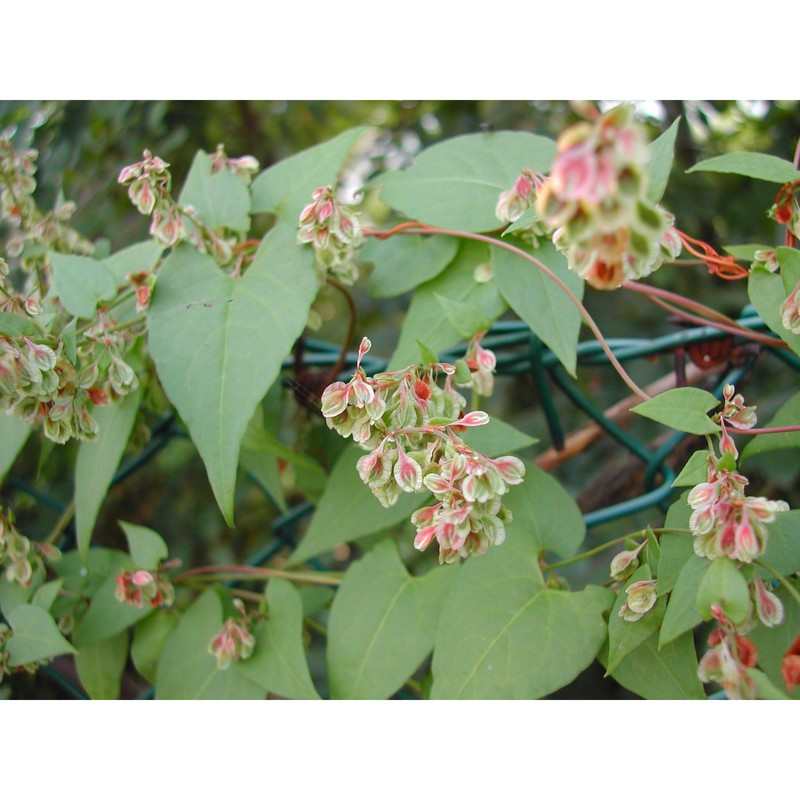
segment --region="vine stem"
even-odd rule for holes
[[[724,332],[750,339],[764,345],[784,349],[788,347],[782,340],[758,333],[738,324],[733,320],[704,305],[659,288],[642,284],[626,282],[623,288],[645,295],[648,299],[671,313],[678,315],[683,319],[692,323],[716,328]],[[692,314],[675,307],[669,303],[674,303],[699,312],[702,316]]]
[[[616,538],[574,557],[552,564],[543,566],[541,571],[547,571],[571,565],[601,553],[631,538],[644,537],[647,533],[647,528],[642,530],[622,536]],[[655,533],[690,533],[690,529],[680,528],[650,528]]]
[[[540,261],[526,252],[515,246],[487,235],[457,231],[431,226],[416,222],[406,222],[387,231],[375,231],[368,229],[363,230],[364,235],[384,239],[396,234],[435,234],[478,241],[505,249],[530,263],[557,285],[579,311],[602,348],[618,375],[635,394],[645,401],[652,399],[630,377],[616,357],[596,323],[580,300],[553,271]]]
[[[180,583],[203,576],[218,580],[227,577],[238,579],[256,579],[285,578],[293,581],[324,585],[339,585],[342,581],[341,575],[329,573],[328,574],[291,572],[280,570],[239,565],[212,565],[188,570],[175,577],[173,583]]]
[[[755,559],[754,563],[766,570],[782,584],[793,598],[800,608],[800,594],[791,584],[786,577],[769,565],[759,559]]]
[[[737,434],[754,435],[777,433],[787,433],[800,431],[800,425],[793,426],[785,426],[762,428],[741,429],[735,428],[729,432]]]

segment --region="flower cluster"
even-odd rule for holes
[[[751,640],[740,634],[729,622],[720,608],[715,605],[711,610],[718,623],[718,627],[712,631],[708,638],[709,649],[700,660],[697,672],[699,679],[704,683],[714,681],[721,685],[730,699],[753,699],[755,695],[755,685],[746,672],[757,664],[758,654]]]
[[[82,440],[92,440],[100,429],[90,413],[94,406],[107,404],[129,394],[137,388],[138,380],[134,371],[124,358],[125,336],[118,332],[112,332],[113,322],[101,313],[95,323],[84,332],[81,344],[70,357],[61,339],[48,339],[49,344],[23,336],[16,339],[0,336],[0,410],[17,414],[30,425],[42,420],[45,436],[58,443],[64,443],[72,437]]]
[[[116,585],[115,596],[118,601],[126,605],[142,608],[147,604],[154,608],[165,606],[171,606],[174,601],[174,588],[168,578],[161,572],[154,574],[149,571],[141,569],[137,570],[122,570],[116,579]]]
[[[778,193],[776,201],[766,214],[770,217],[775,220],[778,224],[783,225],[796,237],[800,238],[800,207],[795,192],[798,187],[797,183],[784,185]]]
[[[52,211],[43,214],[32,197],[37,185],[35,178],[38,154],[36,150],[28,150],[20,153],[16,152],[8,138],[0,135],[0,217],[8,223],[11,233],[6,243],[6,254],[12,258],[21,257],[21,266],[31,273],[38,267],[46,271],[47,263],[47,250],[88,255],[94,251],[93,245],[67,224],[76,210],[75,204],[71,202],[59,202]],[[32,284],[29,296],[41,289]],[[25,305],[24,299],[19,297],[20,304]],[[35,245],[27,249],[27,243]]]
[[[218,144],[217,149],[213,157],[211,173],[216,174],[224,170],[227,170],[242,180],[248,186],[251,182],[253,177],[258,171],[260,167],[258,160],[251,155],[247,155],[235,158],[228,157],[225,151],[223,144]]]
[[[734,459],[738,459],[738,450],[727,429],[728,426],[738,430],[747,430],[754,427],[757,423],[756,406],[745,406],[743,396],[735,393],[735,388],[731,383],[723,388],[723,399],[724,403],[723,410],[714,416],[721,426],[720,451],[724,454],[731,454]]]
[[[305,206],[300,215],[298,241],[302,244],[311,243],[314,249],[318,271],[322,278],[329,272],[346,284],[353,284],[358,278],[357,252],[364,240],[358,218],[335,200],[333,187],[329,185],[317,189],[312,193],[313,202]]]
[[[243,604],[238,599],[233,601],[241,615],[239,620],[232,617],[226,619],[221,629],[210,641],[208,651],[216,658],[218,670],[225,670],[235,661],[245,660],[251,656],[255,646],[255,638],[249,630],[251,622],[245,611]]]
[[[744,490],[749,481],[737,472],[724,469],[713,455],[709,455],[708,480],[695,486],[688,495],[688,502],[693,511],[688,525],[694,536],[694,549],[697,555],[711,559],[725,557],[749,564],[764,551],[768,534],[767,523],[774,521],[776,514],[789,509],[787,502],[769,500],[763,497],[746,497]]]
[[[783,327],[794,334],[800,334],[800,281],[782,304],[780,308],[781,318]]]
[[[5,577],[10,582],[15,582],[24,587],[29,586],[34,573],[38,569],[42,567],[42,561],[38,552],[33,548],[30,540],[18,532],[14,524],[13,515],[9,512],[4,514],[0,505],[0,565],[5,568]]]
[[[619,610],[619,616],[626,621],[633,622],[639,621],[643,616],[653,608],[658,598],[657,587],[657,580],[648,580],[636,581],[626,588],[627,600]]]
[[[648,176],[646,170],[647,152],[644,135],[633,119],[633,109],[627,105],[620,105],[591,122],[582,122],[566,130],[558,139],[556,156],[548,179],[538,192],[535,207],[545,224],[555,231],[553,241],[566,256],[570,267],[597,289],[615,289],[625,281],[644,277],[657,269],[666,257],[675,258],[683,246],[672,224],[675,219],[667,212],[653,205],[646,197]]]
[[[455,366],[435,362],[424,367],[411,366],[399,371],[367,377],[360,362],[371,345],[366,337],[361,343],[355,374],[348,383],[337,382],[327,387],[322,398],[322,411],[329,427],[346,437],[351,436],[369,453],[358,460],[357,469],[362,480],[385,507],[393,506],[402,492],[432,491],[436,502],[413,513],[412,522],[417,528],[415,547],[423,551],[435,539],[439,547],[439,562],[450,563],[468,555],[484,553],[491,544],[501,544],[505,537],[505,525],[512,516],[500,501],[510,486],[521,482],[525,472],[523,463],[512,455],[491,459],[466,445],[458,435],[459,430],[488,423],[489,417],[479,410],[463,415],[465,400],[453,387]],[[439,386],[436,379],[440,371],[446,376],[444,388]]]
[[[495,213],[500,221],[507,224],[517,222],[528,209],[534,208],[538,192],[544,184],[545,180],[544,176],[525,168],[516,180],[512,188],[500,194]],[[539,240],[549,235],[549,231],[538,218],[514,232],[529,241],[534,246],[538,246]]]

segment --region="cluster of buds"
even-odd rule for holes
[[[780,264],[778,260],[776,251],[773,249],[759,249],[754,252],[753,256],[753,260],[750,265],[750,270],[761,267],[771,272],[776,272],[780,269]]]
[[[457,433],[471,427],[485,424],[490,420],[484,412],[476,411],[464,415],[465,398],[452,387],[456,368],[451,364],[433,363],[424,367],[410,366],[400,371],[367,377],[360,362],[371,346],[367,338],[361,342],[355,373],[349,383],[337,382],[327,387],[322,396],[322,412],[329,426],[345,437],[351,436],[369,453],[358,460],[357,469],[362,480],[385,507],[393,506],[402,492],[416,493],[429,490],[437,502],[416,512],[410,518],[417,529],[414,545],[424,551],[435,538],[439,548],[440,563],[450,563],[473,554],[483,554],[491,544],[501,544],[505,537],[505,523],[511,522],[511,514],[501,501],[509,486],[521,483],[525,472],[523,463],[512,455],[491,459],[466,445]],[[445,375],[444,389],[437,384],[440,371]]]
[[[174,588],[167,576],[160,571],[155,574],[146,570],[122,570],[116,579],[116,585],[115,596],[118,601],[126,605],[143,608],[146,604],[154,608],[165,606],[171,606],[174,601]]]
[[[517,222],[528,209],[535,206],[538,192],[544,184],[545,177],[528,169],[523,169],[512,188],[500,194],[495,213],[500,221],[507,224]],[[539,240],[549,235],[549,230],[537,219],[514,232],[532,243],[534,247],[539,245]]]
[[[47,268],[46,250],[89,255],[94,251],[93,245],[67,224],[76,210],[75,204],[71,202],[59,202],[52,212],[43,213],[34,201],[33,195],[37,185],[35,178],[38,154],[35,149],[17,153],[7,137],[0,136],[0,217],[7,222],[11,230],[11,234],[6,243],[6,254],[13,259],[21,256],[21,267],[32,272],[36,267]],[[35,243],[28,253],[24,252],[27,242]]]
[[[782,304],[780,308],[781,318],[783,327],[794,334],[800,334],[800,281]]]
[[[647,152],[644,135],[634,120],[632,106],[620,105],[594,120],[580,123],[566,130],[558,139],[556,156],[548,179],[538,192],[535,207],[542,220],[554,232],[553,241],[566,256],[570,267],[597,289],[615,289],[625,281],[641,278],[655,271],[666,258],[676,258],[683,246],[673,224],[674,218],[667,212],[651,204],[646,195],[648,177],[646,170]]]
[[[722,411],[713,417],[721,425],[720,446],[720,453],[732,455],[734,459],[738,459],[738,451],[734,442],[728,431],[728,426],[738,430],[749,430],[757,424],[756,406],[745,406],[743,396],[735,393],[735,388],[731,383],[723,388],[723,399],[724,403]]]
[[[241,600],[235,599],[234,604],[240,613],[239,619],[231,617],[226,620],[218,633],[214,636],[209,644],[208,652],[216,658],[218,670],[225,670],[234,662],[247,659],[251,656],[255,646],[255,638],[250,631],[251,621]]]
[[[321,278],[330,273],[346,284],[353,284],[358,278],[357,252],[363,241],[363,235],[357,217],[337,202],[334,195],[334,188],[329,185],[315,190],[312,195],[313,202],[305,206],[299,217],[298,242],[302,244],[311,243],[314,249],[317,268]]]
[[[718,627],[712,631],[708,638],[709,649],[699,661],[697,675],[702,682],[714,681],[721,685],[729,699],[753,699],[755,695],[755,684],[746,672],[757,664],[758,656],[757,651],[751,640],[742,635],[727,619],[719,606],[713,604],[711,611],[718,623]]]
[[[41,557],[28,538],[19,533],[15,526],[13,516],[10,511],[4,514],[0,505],[0,564],[5,570],[5,577],[10,582],[15,582],[24,587],[29,586],[34,573],[38,569],[42,567]]]
[[[795,194],[800,184],[797,182],[784,185],[778,193],[775,202],[766,214],[780,225],[785,225],[789,232],[796,237],[800,238],[800,205]]]
[[[171,196],[171,187],[172,179],[168,163],[144,149],[142,161],[124,167],[119,174],[117,182],[128,187],[128,194],[131,201],[141,214],[152,217],[150,233],[156,241],[166,247],[171,247],[187,237],[187,233],[181,211]]]
[[[709,454],[708,480],[695,486],[688,495],[688,502],[693,510],[689,523],[690,529],[695,538],[693,544],[697,555],[711,559],[725,557],[745,563],[750,563],[761,555],[765,548],[768,534],[767,524],[773,521],[777,513],[789,510],[787,502],[769,500],[763,497],[746,497],[744,491],[749,481],[737,472],[722,468],[715,456]]]
[[[55,443],[64,443],[73,437],[83,441],[95,438],[99,430],[91,412],[94,406],[107,404],[125,396],[137,388],[138,380],[134,371],[123,357],[124,338],[122,334],[111,332],[114,323],[101,314],[96,323],[83,334],[83,341],[76,351],[74,363],[65,355],[63,341],[52,342],[53,346],[24,337],[14,339],[0,336],[0,410],[16,414],[29,424],[42,422],[45,435]]]
[[[473,389],[477,394],[488,397],[492,394],[494,385],[494,373],[496,366],[496,356],[492,351],[482,347],[480,343],[485,333],[481,332],[475,335],[470,341],[464,359],[456,363],[455,382],[457,386]],[[462,363],[469,373],[460,374]]]
[[[634,582],[626,588],[627,601],[619,608],[619,616],[630,623],[638,621],[655,606],[658,597],[656,580],[651,579]]]
[[[253,177],[258,171],[260,167],[258,160],[251,155],[247,155],[235,158],[228,157],[225,151],[223,144],[218,144],[216,151],[212,158],[212,174],[216,174],[224,170],[227,170],[242,180],[245,185],[250,185]]]

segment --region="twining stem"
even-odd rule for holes
[[[743,326],[705,306],[667,291],[650,286],[628,282],[624,284],[624,288],[643,294],[653,303],[687,321],[696,324],[715,328],[730,334],[750,339],[764,345],[784,349],[788,348],[787,344],[780,339],[759,333]],[[693,308],[708,316],[697,316],[674,306],[662,299],[668,296],[671,302],[678,303],[687,308]]]
[[[800,606],[800,594],[787,578],[768,564],[758,559],[755,559],[754,563],[766,570],[784,586],[789,594],[793,597],[798,606]]]
[[[631,538],[646,537],[648,529],[642,529],[642,530],[622,536],[616,538],[574,557],[552,564],[543,566],[541,571],[547,571],[571,565],[603,552]],[[649,528],[655,533],[690,533],[690,529],[680,528]]]
[[[387,231],[375,231],[367,229],[363,231],[364,235],[384,239],[396,234],[434,234],[474,240],[505,249],[530,263],[543,273],[557,285],[579,311],[602,348],[615,370],[630,389],[644,401],[652,399],[630,377],[614,354],[596,323],[580,300],[558,276],[543,263],[528,253],[515,246],[487,235],[449,230],[415,222],[406,222]]]
[[[56,522],[54,526],[43,542],[45,544],[55,544],[58,539],[73,517],[75,513],[75,502],[73,498],[68,504]]]
[[[173,583],[181,583],[195,578],[206,577],[216,580],[228,579],[243,580],[266,580],[272,578],[283,578],[294,581],[322,585],[340,585],[343,577],[338,573],[324,573],[292,572],[267,568],[253,567],[242,565],[212,565],[188,570],[175,577]]]
[[[737,434],[756,435],[776,433],[781,433],[800,432],[800,425],[796,425],[794,426],[783,426],[763,428],[742,429],[734,428],[730,431]]]

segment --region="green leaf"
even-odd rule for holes
[[[710,393],[693,387],[684,387],[666,391],[647,401],[632,407],[631,411],[677,430],[699,435],[718,432],[721,428],[707,416],[707,412],[719,405],[719,401]]]
[[[164,248],[154,241],[150,240],[129,246],[102,260],[102,262],[112,274],[118,286],[126,282],[126,274],[140,272],[152,272],[164,252]]]
[[[284,357],[304,328],[310,306],[319,287],[307,253],[296,245],[295,232],[281,225],[266,234],[248,271],[238,280],[220,270],[210,258],[187,246],[181,246],[164,261],[148,316],[149,344],[164,390],[184,420],[206,466],[213,492],[228,524],[233,525],[234,491],[241,439],[257,405],[278,374]]]
[[[760,250],[767,250],[772,249],[770,246],[761,244],[745,244],[741,245],[724,246],[723,250],[738,259],[750,261],[753,261],[755,257],[755,253]]]
[[[265,690],[248,677],[241,668],[243,662],[234,662],[225,670],[218,670],[216,659],[209,651],[209,644],[222,627],[223,613],[221,599],[213,589],[202,594],[186,612],[165,643],[158,667],[156,682],[156,699],[189,699],[252,700],[264,698]]]
[[[492,133],[481,133],[458,136],[431,146],[417,156],[414,165],[407,170],[391,172],[378,177],[371,184],[381,186],[380,200],[411,218],[428,224],[470,232],[489,231],[500,227],[495,211],[500,193],[510,188],[524,167],[547,174],[557,147],[552,140],[531,133],[503,131]]]
[[[213,157],[199,150],[195,156],[181,192],[178,202],[184,208],[191,205],[196,210],[200,219],[212,229],[226,227],[239,232],[246,232],[250,226],[250,199],[248,189],[242,180],[226,169],[212,174]]]
[[[610,675],[622,686],[646,699],[661,700],[707,699],[702,684],[697,676],[698,663],[692,633],[685,633],[659,650],[657,646],[658,634],[654,633],[651,637],[627,656]]]
[[[30,584],[27,586],[23,586],[7,577],[3,569],[0,573],[0,611],[7,618],[12,611],[18,607],[29,603],[35,591],[44,581],[44,576],[43,572],[35,572]]]
[[[77,652],[61,633],[52,617],[48,612],[36,605],[20,605],[7,615],[7,620],[14,633],[6,643],[5,649],[9,656],[8,666],[13,667],[53,658],[59,655]]]
[[[362,136],[369,128],[357,127],[343,133],[331,140],[308,149],[275,164],[259,175],[252,184],[252,213],[272,212],[278,215],[280,220],[296,227],[301,210],[311,201],[313,190],[328,185],[335,185],[348,156]]]
[[[789,247],[781,246],[776,249],[776,256],[780,266],[780,272],[785,292],[787,296],[793,291],[800,281],[800,253],[795,248]]]
[[[697,607],[697,596],[700,583],[711,563],[708,559],[697,557],[690,557],[684,564],[675,582],[664,617],[659,638],[659,648],[676,639],[681,635],[693,629],[702,622],[703,618]]]
[[[0,485],[16,460],[32,431],[33,427],[17,416],[0,413],[0,441],[2,445],[0,449]]]
[[[99,641],[113,636],[134,625],[154,611],[150,605],[146,604],[141,608],[123,603],[115,598],[117,570],[106,577],[96,592],[85,615],[76,628],[73,637],[74,644],[81,646],[86,643]]]
[[[327,486],[304,537],[289,560],[289,564],[296,564],[314,556],[330,551],[342,543],[354,541],[370,534],[393,527],[408,519],[415,510],[429,501],[431,495],[403,493],[395,505],[388,509],[383,507],[359,477],[356,467],[357,460],[366,453],[353,444],[347,448],[337,460],[330,475]]]
[[[784,610],[784,620],[780,625],[771,628],[761,625],[756,626],[748,635],[758,651],[758,665],[766,674],[771,682],[782,690],[786,689],[781,672],[781,663],[785,654],[800,630],[800,607],[782,584],[774,592],[783,604]],[[800,685],[788,695],[794,699],[800,699]],[[800,581],[793,581],[794,588],[800,589]]]
[[[240,465],[247,470],[270,499],[281,512],[286,512],[288,508],[286,502],[281,481],[278,458],[270,453],[250,449],[243,443],[240,455]]]
[[[687,170],[688,173],[703,171],[737,174],[762,180],[782,184],[789,183],[800,179],[800,174],[791,162],[770,155],[748,152],[733,152],[702,161]]]
[[[699,483],[707,481],[708,475],[708,461],[709,451],[706,449],[697,451],[693,453],[681,471],[672,483],[671,487],[694,486]]]
[[[63,307],[71,314],[84,319],[94,318],[98,303],[112,299],[116,295],[117,281],[108,267],[101,262],[89,257],[49,252],[53,270],[53,286],[50,295],[58,297]]]
[[[151,683],[155,683],[158,665],[165,643],[179,620],[172,611],[165,609],[158,609],[135,625],[131,651],[131,658],[139,674]]]
[[[31,599],[31,604],[38,606],[49,612],[53,604],[58,597],[64,583],[63,579],[59,579],[46,582],[36,590]]]
[[[502,500],[512,513],[513,520],[508,529],[508,537],[518,536],[523,528],[526,536],[531,536],[537,544],[537,549],[551,551],[566,559],[577,552],[586,535],[586,526],[582,515],[575,502],[558,481],[543,470],[529,464],[526,468],[526,476],[521,484],[510,487],[508,494]]]
[[[748,292],[749,298],[759,315],[769,328],[788,344],[794,352],[800,354],[800,335],[791,332],[783,326],[780,307],[786,298],[785,292],[781,276],[762,268],[756,268],[751,270],[748,280]]]
[[[791,510],[777,514],[776,519],[767,525],[769,532],[765,552],[760,559],[783,575],[790,575],[800,572],[800,539],[797,534],[800,529],[800,510]]]
[[[122,678],[128,655],[128,632],[124,631],[114,636],[100,641],[83,644],[79,649],[75,658],[76,669],[81,683],[93,700],[114,700],[119,698]]]
[[[672,166],[675,143],[680,121],[678,117],[671,126],[648,146],[648,162],[647,169],[649,176],[649,182],[647,190],[647,199],[654,204],[658,203],[663,196],[667,185]]]
[[[509,424],[493,416],[486,425],[470,428],[461,435],[462,440],[471,448],[492,458],[509,454],[537,443],[538,440],[518,430]],[[512,487],[510,491],[514,491],[516,487]]]
[[[568,684],[592,662],[606,635],[606,625],[602,615],[613,603],[613,593],[596,585],[575,593],[546,589],[538,566],[538,541],[523,527],[517,535],[510,535],[503,545],[491,548],[484,556],[470,558],[459,570],[459,574],[444,603],[434,646],[432,699],[533,699],[544,696]]]
[[[126,448],[138,410],[141,390],[137,389],[119,402],[96,407],[92,414],[100,429],[97,438],[93,441],[80,442],[75,469],[75,521],[79,551],[85,560],[88,551],[93,530],[100,509]]]
[[[417,339],[417,344],[419,349],[421,358],[419,364],[426,366],[434,363],[438,363],[440,360],[436,354],[427,347],[424,343]],[[462,362],[467,375],[461,375],[469,381],[470,373],[469,369],[463,361]],[[457,361],[456,368],[456,380],[458,380],[459,374]]]
[[[289,581],[273,578],[268,585],[266,595],[269,611],[268,621],[257,624],[253,631],[256,641],[256,646],[250,658],[239,663],[240,671],[263,689],[279,696],[291,699],[320,699],[311,679],[303,644],[303,608],[299,593]]]
[[[575,375],[576,355],[581,318],[581,313],[564,292],[555,282],[533,265],[512,252],[499,248],[494,248],[492,256],[495,281],[501,293],[511,307],[530,328],[556,355],[570,375]],[[579,300],[583,297],[584,282],[577,274],[569,270],[563,257],[550,242],[545,242],[535,252],[535,257],[553,272],[572,292]]]
[[[712,618],[710,609],[712,604],[718,604],[732,623],[738,625],[744,622],[751,610],[748,583],[733,561],[723,556],[714,560],[705,573],[698,588],[696,601],[698,610],[705,621]]]
[[[371,296],[379,298],[392,297],[413,290],[417,286],[436,277],[454,258],[458,249],[458,238],[443,236],[425,236],[424,235],[397,235],[384,240],[376,239],[368,239],[361,250],[360,259],[361,263],[374,262],[375,266],[370,278],[368,289]]]
[[[491,326],[491,322],[481,310],[472,305],[451,300],[443,295],[435,294],[436,299],[450,323],[463,339],[468,340],[480,332],[486,332]]]
[[[526,228],[531,225],[541,220],[541,218],[533,207],[528,207],[516,221],[512,223],[505,229],[501,235],[501,238],[506,236],[520,229]]]
[[[150,528],[122,521],[118,521],[128,541],[129,551],[134,562],[139,568],[152,571],[158,568],[161,562],[168,558],[168,549],[167,545],[161,536]]]
[[[42,334],[42,329],[34,321],[19,314],[7,312],[0,312],[0,336],[12,338],[18,338],[22,336],[34,337]]]
[[[484,243],[468,241],[461,244],[457,257],[436,278],[420,286],[414,294],[404,320],[398,343],[387,370],[396,370],[417,362],[417,341],[422,340],[431,351],[440,353],[463,339],[444,314],[436,297],[437,293],[453,301],[466,303],[477,308],[490,320],[494,320],[506,310],[506,304],[499,294],[495,281],[479,284],[474,277],[475,268],[491,259],[488,248]]]
[[[684,492],[679,499],[672,504],[668,510],[664,524],[664,528],[677,529],[685,529],[686,533],[678,532],[662,532],[660,539],[661,547],[658,570],[659,590],[663,593],[671,592],[674,587],[677,577],[687,560],[694,554],[693,543],[693,538],[688,529],[691,510],[687,501],[688,492]]]
[[[613,671],[625,657],[650,637],[659,627],[664,616],[666,605],[666,597],[661,593],[654,607],[636,622],[626,621],[618,615],[628,598],[625,589],[635,582],[651,579],[650,565],[642,564],[628,580],[618,593],[608,621],[608,634],[609,638],[607,674]]]
[[[329,667],[331,697],[337,699],[385,699],[393,695],[416,670],[432,649],[440,611],[446,594],[457,575],[458,567],[435,568],[422,578],[411,578],[400,559],[396,544],[390,540],[383,540],[362,559],[350,566],[335,597],[329,618],[327,659]]]

